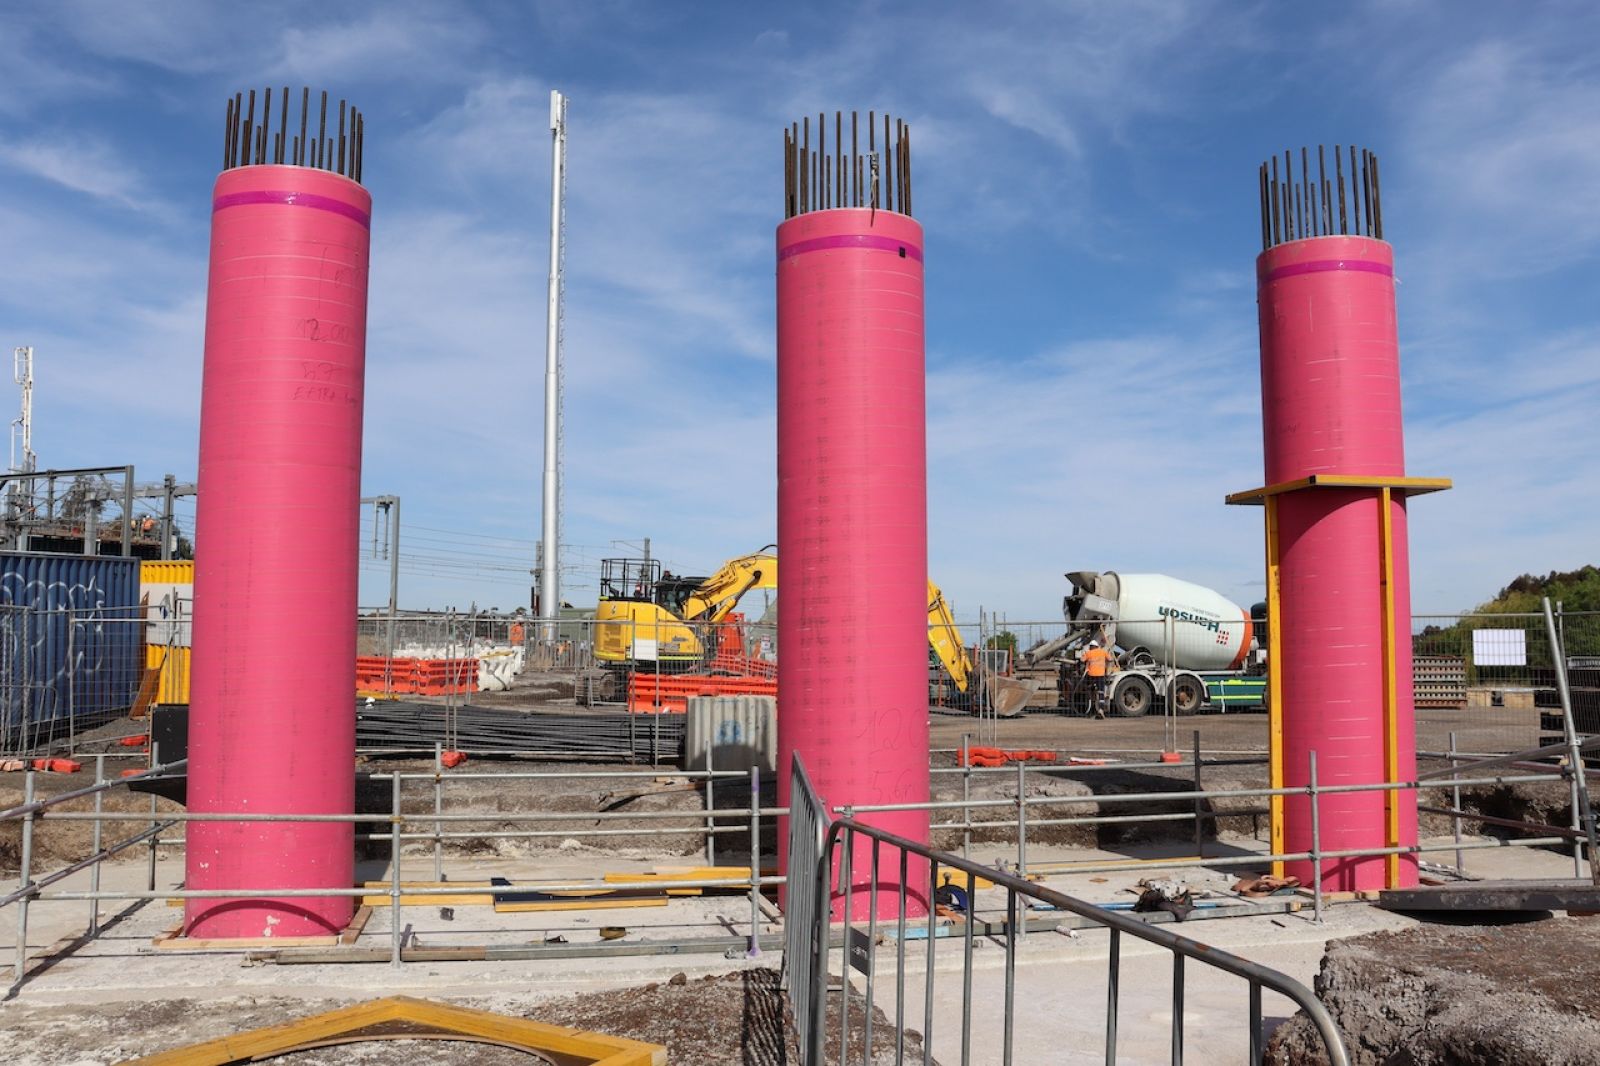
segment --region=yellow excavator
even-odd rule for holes
[[[608,559],[602,561],[601,591],[596,611],[595,656],[604,665],[623,668],[646,662],[664,672],[693,670],[705,663],[713,651],[700,634],[725,621],[744,595],[754,590],[778,588],[778,567],[774,544],[757,552],[730,559],[709,577],[682,577],[663,571],[658,560]],[[930,580],[927,585],[929,644],[959,692],[966,693],[976,671],[955,624],[951,610],[940,589]],[[1037,685],[997,676],[984,678],[991,706],[1004,716],[1020,712]]]

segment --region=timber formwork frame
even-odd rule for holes
[[[1230,505],[1260,505],[1264,507],[1268,634],[1269,788],[1285,788],[1282,677],[1279,499],[1286,494],[1322,490],[1368,490],[1376,496],[1378,513],[1379,593],[1382,612],[1382,633],[1384,785],[1400,785],[1397,665],[1400,652],[1395,613],[1392,505],[1393,499],[1447,490],[1453,486],[1449,478],[1393,477],[1329,474],[1319,474],[1227,495],[1225,502]],[[1287,848],[1283,794],[1270,796],[1269,839],[1272,854],[1283,854]],[[1386,848],[1400,849],[1399,789],[1384,790]],[[1385,857],[1385,884],[1390,890],[1400,887],[1400,852],[1391,850]],[[1283,876],[1284,860],[1273,860],[1273,876]]]

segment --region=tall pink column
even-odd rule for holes
[[[1376,161],[1366,153],[1350,165],[1348,194],[1343,151],[1335,149],[1336,166],[1324,154],[1286,157],[1282,178],[1262,167],[1264,251],[1257,260],[1266,485],[1273,486],[1317,475],[1349,475],[1381,481],[1405,476],[1392,246],[1383,241]],[[1312,752],[1317,754],[1319,785],[1371,784],[1387,780],[1379,492],[1371,488],[1317,488],[1278,496],[1280,657],[1269,665],[1281,678],[1284,785],[1305,786]],[[1400,781],[1415,780],[1416,767],[1405,493],[1395,493],[1391,507],[1396,707],[1396,772]],[[1320,796],[1320,846],[1323,851],[1384,848],[1388,838],[1385,793],[1373,791]],[[1386,860],[1382,856],[1328,861],[1323,864],[1323,886],[1331,891],[1383,888]],[[1309,798],[1295,795],[1285,799],[1285,850],[1310,851],[1312,834]],[[1397,792],[1399,845],[1417,843],[1416,796]],[[1400,859],[1400,882],[1415,884],[1415,855]],[[1308,882],[1314,877],[1311,862],[1291,863],[1288,870]],[[1308,182],[1307,163],[1318,168]]]
[[[351,814],[354,808],[354,681],[359,495],[371,196],[358,183],[363,123],[339,102],[336,128],[307,115],[305,136],[264,98],[260,119],[252,108],[229,104],[226,168],[214,187],[202,398],[189,756],[189,808],[196,813]],[[350,889],[354,882],[353,826],[348,822],[195,822],[188,826],[186,882],[190,889]],[[354,911],[351,897],[274,897],[267,891],[244,899],[191,899],[185,916],[188,936],[217,938],[319,935],[344,928]]]
[[[796,128],[787,152],[787,219],[777,229],[778,423],[778,545],[784,561],[783,601],[779,614],[779,803],[789,803],[791,756],[798,752],[821,798],[832,807],[926,802],[929,798],[927,686],[925,367],[923,311],[923,232],[909,214],[909,134],[898,124],[892,144],[886,130],[857,134],[855,152],[828,152],[824,127],[848,134],[851,120],[838,115],[831,124],[820,118],[816,142]],[[929,814],[921,810],[862,814],[862,820],[917,842],[928,842]],[[866,919],[873,849],[861,840],[851,860],[852,918]],[[898,852],[885,849],[879,873],[878,910],[895,913],[900,878]],[[928,865],[911,860],[906,880],[909,913],[925,912]]]

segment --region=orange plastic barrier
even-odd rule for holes
[[[775,679],[747,675],[735,676],[695,674],[652,674],[633,674],[629,683],[629,711],[637,714],[686,713],[688,699],[695,696],[748,695],[777,696],[777,683]]]
[[[966,765],[971,766],[994,767],[1002,766],[1008,763],[1031,762],[1056,763],[1058,759],[1056,752],[1041,750],[1006,750],[993,747],[973,746],[968,748]]]
[[[356,687],[358,691],[385,691],[424,695],[467,694],[477,691],[478,660],[474,658],[452,659],[425,659],[397,658],[391,661],[384,657],[358,657],[356,663]]]

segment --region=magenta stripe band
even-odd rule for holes
[[[330,212],[344,216],[370,229],[370,214],[347,202],[331,197],[310,193],[282,190],[251,190],[225,194],[214,198],[213,212],[236,206],[268,204],[307,207]]]
[[[1329,271],[1352,271],[1373,273],[1393,278],[1393,269],[1390,265],[1374,261],[1332,259],[1334,260],[1317,260],[1285,265],[1265,272],[1258,272],[1258,280],[1262,282],[1271,282],[1294,276]]]
[[[892,252],[920,262],[924,259],[922,251],[917,245],[887,237],[872,235],[851,234],[812,238],[796,242],[779,249],[777,258],[780,262],[793,256],[816,251],[850,248],[860,248]]]

